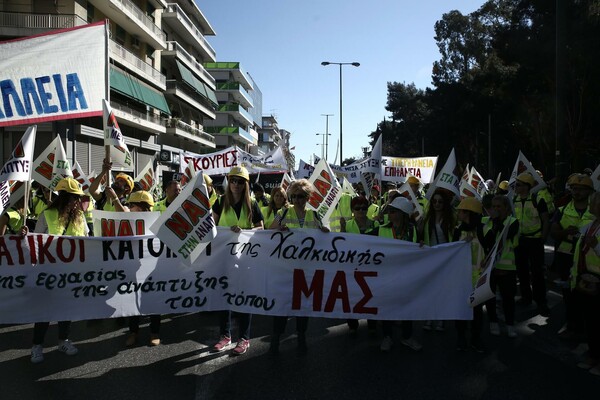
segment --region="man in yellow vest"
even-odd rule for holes
[[[107,187],[104,191],[100,190],[100,182],[111,173],[112,164],[106,160],[104,160],[102,170],[101,172],[92,183],[89,189],[89,193],[96,202],[96,207],[105,211],[128,211],[126,204],[127,197],[132,191],[134,187],[134,181],[132,177],[124,173],[117,174],[111,187]]]
[[[177,198],[181,191],[181,187],[180,182],[175,180],[171,180],[167,185],[165,191],[166,195],[164,199],[161,200],[154,204],[152,211],[164,212],[171,203]]]
[[[530,173],[523,173],[517,176],[515,186],[516,195],[513,200],[515,215],[519,222],[520,230],[519,243],[515,251],[515,258],[520,287],[521,298],[519,302],[524,305],[528,305],[535,300],[539,313],[543,316],[549,315],[546,297],[545,270],[544,261],[544,243],[550,228],[548,208],[545,200],[530,192],[537,182]]]
[[[566,324],[563,330],[558,334],[561,339],[570,339],[578,334],[582,334],[584,329],[581,303],[577,292],[571,290],[568,282],[571,268],[573,264],[575,246],[579,236],[580,228],[592,222],[594,218],[589,209],[588,202],[589,197],[594,191],[592,179],[588,175],[582,174],[574,174],[568,179],[567,184],[570,190],[572,200],[566,205],[558,209],[553,219],[551,227],[551,234],[555,242],[554,264],[557,270],[565,304]]]

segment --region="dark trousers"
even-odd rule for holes
[[[546,290],[544,260],[544,244],[542,238],[530,238],[521,236],[519,239],[519,244],[515,249],[515,261],[520,284],[520,289],[521,297],[526,300],[535,300],[538,306],[546,306]]]
[[[584,294],[581,294],[585,323],[585,328],[589,349],[590,356],[596,359],[600,359],[600,295],[592,296]]]
[[[466,333],[470,321],[471,344],[479,344],[481,341],[481,334],[483,322],[483,304],[479,304],[473,308],[473,321],[463,320],[456,320],[455,325],[457,333],[459,339],[466,339]]]
[[[159,334],[160,330],[161,322],[161,315],[150,315],[150,332],[153,334]],[[133,316],[129,318],[129,331],[132,333],[138,333],[141,317],[139,316]]]
[[[505,317],[505,321],[507,325],[514,325],[515,313],[516,278],[516,271],[511,271],[494,269],[491,276],[490,285],[494,291],[498,290],[500,292],[502,299],[502,305]],[[496,300],[495,297],[485,303],[490,322],[498,322],[496,310]]]
[[[413,321],[402,321],[401,323],[402,335],[402,339],[408,339],[412,337],[413,331]],[[386,321],[382,321],[382,325],[383,337],[388,336],[392,337],[393,333],[393,327],[396,321]]]
[[[239,336],[241,339],[250,340],[250,330],[252,314],[242,313],[236,313],[238,321],[239,329]],[[232,311],[220,311],[219,313],[220,335],[224,335],[228,337],[232,337],[231,333]]]
[[[49,327],[50,322],[39,322],[34,324],[33,339],[33,345],[39,345],[43,344],[46,333]],[[70,332],[71,321],[59,321],[58,324],[58,336],[59,340],[67,340]]]
[[[359,320],[355,319],[347,319],[347,322],[349,329],[353,330],[357,330],[359,326]],[[368,328],[370,330],[375,330],[377,325],[377,320],[367,320]]]
[[[582,333],[584,330],[584,321],[582,301],[582,296],[579,292],[573,291],[569,287],[562,290],[563,299],[565,306],[565,317],[568,330],[573,332]],[[561,280],[568,282],[571,268],[573,264],[573,255],[556,251],[554,258],[554,264]]]
[[[284,316],[274,316],[273,319],[273,333],[276,335],[282,335],[285,331],[287,325],[288,317]],[[309,317],[295,317],[296,321],[296,330],[299,335],[304,335],[307,330]]]

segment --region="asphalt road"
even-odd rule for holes
[[[421,331],[422,322],[415,323],[415,337],[425,346],[421,352],[414,352],[399,344],[400,326],[395,327],[396,344],[390,353],[380,353],[379,339],[368,338],[365,320],[361,322],[358,338],[350,337],[344,320],[310,319],[307,354],[297,354],[293,319],[288,325],[288,335],[283,339],[279,356],[272,356],[268,350],[272,318],[257,315],[253,318],[251,347],[245,355],[236,357],[227,352],[214,354],[209,351],[218,336],[217,316],[213,313],[164,316],[161,331],[162,346],[147,347],[149,335],[146,319],[140,332],[141,345],[131,348],[124,347],[126,328],[122,320],[84,321],[74,323],[71,336],[80,351],[78,355],[70,357],[56,351],[57,326],[53,323],[46,337],[45,362],[33,365],[29,360],[33,325],[0,326],[0,400],[25,399],[182,399],[422,399],[594,399],[600,392],[600,378],[576,367],[579,356],[587,349],[585,344],[559,341],[556,334],[564,322],[562,300],[559,294],[549,291],[548,298],[552,312],[549,319],[538,315],[534,306],[517,308],[518,338],[491,336],[486,328],[483,338],[488,351],[482,354],[472,351],[460,352],[456,350],[456,335],[452,322],[446,322],[446,332]]]

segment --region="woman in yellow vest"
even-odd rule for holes
[[[230,171],[227,177],[227,187],[223,196],[213,205],[213,216],[217,226],[230,227],[233,232],[239,233],[243,229],[263,229],[263,217],[257,202],[251,199],[249,187],[249,174],[245,167],[235,165]],[[250,334],[251,314],[239,313],[238,321],[240,334],[236,347],[232,350],[232,354],[237,355],[245,354],[250,345]],[[220,312],[220,339],[213,347],[213,351],[218,352],[225,350],[232,343],[231,334],[231,318],[232,312],[230,310]]]
[[[351,207],[353,218],[347,221],[343,219],[341,222],[341,232],[372,235],[376,235],[379,224],[373,220],[369,219],[367,215],[370,209],[369,202],[366,197],[362,196],[352,198]],[[359,325],[359,321],[355,319],[348,319],[347,321],[351,336],[356,337]],[[367,320],[369,333],[370,337],[376,334],[376,320]]]
[[[0,216],[0,235],[10,234],[12,235],[16,235],[21,233],[21,229],[25,224],[26,220],[24,216],[24,198],[20,198],[14,206],[12,206],[7,210]]]
[[[581,368],[589,369],[590,373],[600,376],[600,192],[595,192],[589,198],[589,210],[595,217],[594,221],[581,229],[581,234],[575,248],[575,257],[572,272],[572,287],[581,294],[586,333],[589,351],[585,358],[577,366]]]
[[[401,196],[397,196],[386,208],[389,218],[389,222],[379,227],[378,232],[378,237],[383,237],[412,242],[417,242],[417,234],[415,226],[412,224],[410,216],[414,210],[413,204],[407,199]],[[422,349],[422,345],[413,338],[413,321],[402,321],[402,338],[401,343],[414,351],[418,351]],[[392,338],[395,321],[382,321],[382,327],[384,336],[380,348],[382,352],[389,352],[393,344]]]
[[[72,178],[65,178],[57,183],[55,190],[59,194],[39,217],[35,230],[36,233],[46,233],[52,235],[83,236],[87,236],[88,229],[84,214],[89,204],[85,202],[84,194],[78,182]],[[44,361],[43,346],[44,338],[49,326],[49,322],[39,322],[34,324],[33,346],[31,352],[31,363],[38,363]],[[71,325],[71,321],[59,321],[58,326],[58,331],[59,342],[58,351],[70,355],[76,355],[79,351],[68,338]]]
[[[471,249],[472,283],[474,288],[481,273],[481,266],[485,253],[483,245],[483,228],[482,219],[483,207],[481,201],[471,197],[465,197],[457,207],[457,216],[460,223],[455,232],[454,237],[462,241],[466,241],[470,243]],[[483,304],[479,304],[473,308],[473,319],[471,323],[471,348],[478,352],[483,352],[484,350],[481,340],[481,335],[483,320]],[[468,321],[464,320],[456,320],[455,324],[457,332],[457,350],[462,351],[467,350],[467,342],[466,333],[468,325]],[[485,303],[488,309],[493,305],[495,308],[495,302],[489,301]]]
[[[141,190],[130,194],[128,201],[128,207],[130,212],[152,212],[155,204],[152,195],[146,191]],[[160,333],[161,319],[161,315],[150,315],[150,346],[157,346],[161,344],[159,333]],[[129,319],[129,331],[125,345],[128,347],[132,346],[137,342],[141,316],[131,316]]]
[[[279,210],[270,228],[284,231],[291,229],[302,228],[319,229],[324,232],[329,232],[328,228],[324,227],[317,213],[306,208],[307,202],[314,189],[313,185],[307,179],[301,179],[291,183],[288,192],[292,204],[290,207]],[[279,349],[280,337],[285,331],[288,317],[284,316],[275,316],[273,319],[273,335],[271,339],[270,350],[273,353],[278,353]],[[297,344],[299,352],[303,353],[307,351],[306,336],[306,332],[308,324],[308,317],[296,317]]]
[[[515,261],[515,248],[518,242],[519,230],[519,223],[517,219],[511,216],[511,208],[509,199],[503,195],[496,195],[492,200],[492,216],[484,220],[483,232],[484,236],[484,247],[487,255],[492,249],[497,241],[503,241],[500,258],[498,259],[492,272],[490,284],[493,290],[499,290],[502,298],[502,304],[508,336],[512,338],[518,337],[514,327],[515,315],[515,303],[517,271]],[[495,299],[494,297],[490,306],[486,306],[490,323],[490,333],[497,336],[501,333],[496,312]],[[508,225],[506,236],[503,240],[503,230]]]
[[[453,236],[456,225],[456,213],[452,206],[453,194],[443,189],[436,189],[433,194],[425,215],[419,227],[419,236],[426,246],[433,246],[453,241]],[[444,321],[424,321],[423,329],[429,331],[433,329],[437,331],[444,331]]]
[[[288,204],[287,197],[285,190],[281,187],[275,187],[271,192],[269,203],[269,205],[265,207],[261,207],[261,211],[263,215],[264,219],[264,224],[266,228],[270,227],[278,211],[283,208],[287,208]]]

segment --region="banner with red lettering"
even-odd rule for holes
[[[130,152],[125,142],[124,136],[121,131],[116,118],[109,103],[103,99],[104,146],[108,146],[110,151],[110,156],[112,161],[123,169],[129,171],[133,170],[133,160]]]
[[[530,188],[530,193],[535,193],[547,186],[545,182],[522,152],[520,150],[519,154],[514,166],[513,170],[509,179],[510,192],[514,192],[515,185],[516,181],[516,177],[522,173],[526,172],[532,175],[535,181],[535,185]]]
[[[329,219],[341,197],[342,193],[342,188],[325,159],[321,159],[315,167],[315,169],[309,180],[313,185],[315,189],[308,200],[307,207],[312,210],[316,211],[319,215],[324,225],[329,227]]]
[[[0,214],[8,207],[11,202],[10,196],[15,192],[16,187],[11,187],[11,182],[26,182],[31,180],[32,168],[32,162],[37,126],[35,125],[28,128],[8,159],[0,171]],[[15,194],[13,201],[17,198]]]
[[[220,151],[212,153],[200,155],[186,152],[182,152],[180,158],[180,172],[183,173],[185,168],[191,163],[195,171],[202,171],[208,175],[218,175],[227,174],[232,167],[238,164],[238,152],[236,147],[230,147]]]
[[[138,175],[134,181],[140,183],[142,187],[142,190],[150,192],[156,186],[157,182],[156,175],[153,164],[154,164],[154,160],[152,158],[143,169],[140,170]]]
[[[366,235],[326,233],[313,229],[293,229],[287,232],[265,230],[236,233],[227,228],[218,228],[218,236],[191,266],[154,236],[95,238],[62,237],[36,234],[0,237],[0,324],[66,320],[80,320],[154,314],[168,314],[223,310],[268,315],[387,320],[467,320],[472,318],[472,311],[467,300],[472,291],[470,254],[470,245],[464,242],[456,242],[433,247],[421,247],[414,243]]]
[[[194,262],[215,237],[217,233],[206,185],[202,173],[194,177],[190,183],[186,185],[182,191],[150,228],[153,233],[176,253],[188,265]]]
[[[129,236],[152,235],[150,228],[156,221],[161,214],[158,212],[119,212],[96,210],[92,210],[92,217],[94,229],[94,236],[99,237],[118,237]]]
[[[411,174],[416,177],[424,184],[430,183],[434,180],[436,167],[438,159],[438,156],[430,157],[411,158],[383,156],[381,163],[381,181],[401,182],[405,182]]]

